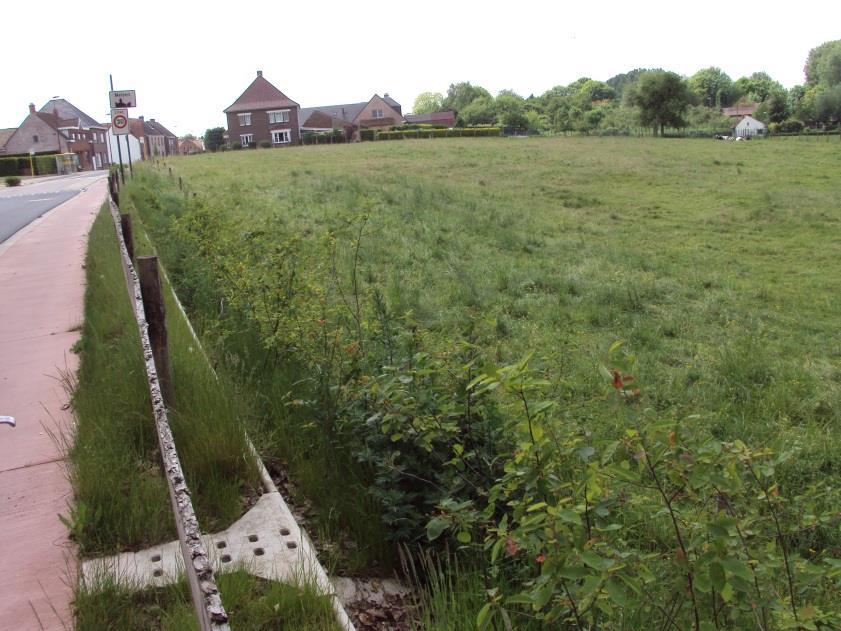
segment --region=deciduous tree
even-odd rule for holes
[[[225,144],[224,137],[225,129],[222,127],[218,127],[207,129],[204,135],[204,139],[205,149],[208,151],[214,152],[221,146]]]
[[[438,92],[422,92],[415,99],[412,112],[414,114],[422,114],[440,111],[443,107],[443,102],[444,98],[442,94]]]
[[[672,72],[660,71],[642,73],[633,84],[625,89],[625,100],[627,104],[638,109],[641,124],[651,127],[655,135],[659,132],[661,136],[666,126],[677,128],[682,127],[686,124],[683,117],[689,103],[689,93],[685,81],[678,75]]]

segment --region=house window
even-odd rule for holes
[[[379,109],[374,109],[372,112],[372,118],[378,119],[379,118],[383,118],[383,110],[378,108]]]
[[[39,143],[39,137],[36,133],[36,135],[33,135],[32,139],[33,141],[33,143]]]
[[[291,142],[290,131],[291,130],[286,129],[282,130],[272,130],[272,138],[273,144],[287,144]]]
[[[250,146],[253,142],[253,134],[241,134],[240,137],[242,146],[245,147]]]
[[[269,124],[286,123],[290,121],[290,110],[281,110],[277,111],[268,111]]]
[[[251,126],[251,113],[243,113],[238,115],[239,126]]]

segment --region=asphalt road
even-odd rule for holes
[[[31,222],[62,203],[70,199],[93,183],[98,178],[106,177],[106,171],[98,171],[51,178],[40,181],[34,181],[19,187],[7,188],[0,188],[0,243],[2,243]]]

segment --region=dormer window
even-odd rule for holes
[[[240,126],[251,126],[251,113],[242,113],[238,115],[238,121]]]
[[[372,114],[372,118],[376,119],[383,118],[383,110],[379,108],[377,109],[373,109]]]

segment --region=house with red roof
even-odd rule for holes
[[[244,147],[255,146],[262,142],[268,142],[275,146],[298,144],[300,138],[299,125],[299,104],[288,97],[263,77],[262,71],[258,70],[257,76],[241,95],[224,111],[227,117],[229,142],[239,142]]]

